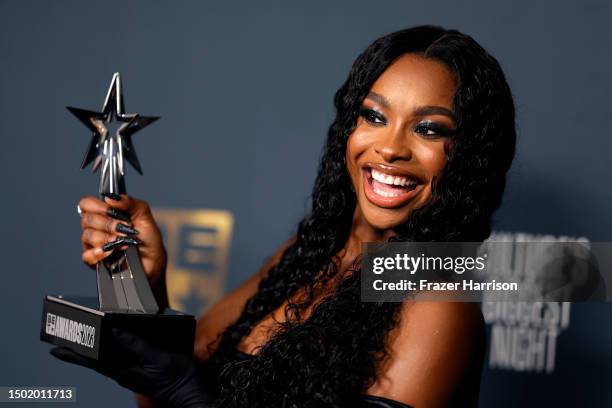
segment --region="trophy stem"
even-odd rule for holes
[[[136,247],[131,246],[124,250],[115,250],[108,259],[97,264],[97,273],[98,295],[101,310],[122,310],[146,313],[157,313],[160,309],[149,285]]]
[[[116,295],[116,289],[111,274],[102,262],[101,262],[96,265],[97,287],[99,305],[101,310],[117,310],[126,309],[126,304],[124,304],[122,308]]]

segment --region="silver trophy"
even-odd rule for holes
[[[160,309],[147,280],[137,248],[131,245],[126,250],[116,249],[96,266],[98,297],[80,297],[46,296],[43,303],[43,311],[40,339],[59,346],[67,347],[80,354],[98,360],[102,360],[113,354],[111,336],[111,330],[115,327],[130,331],[162,349],[192,356],[195,331],[195,320],[193,316],[169,309]],[[82,170],[93,162],[93,172],[100,171],[99,193],[101,198],[105,196],[114,197],[126,193],[125,178],[125,159],[142,175],[142,170],[132,142],[132,135],[159,118],[124,112],[121,81],[119,73],[115,73],[100,112],[71,107],[67,107],[93,134],[81,165]]]
[[[160,118],[158,117],[148,117],[133,113],[124,113],[124,107],[120,74],[114,73],[101,112],[92,111],[71,107],[66,108],[72,113],[93,133],[91,141],[82,161],[81,170],[93,162],[92,172],[100,171],[99,193],[102,200],[106,196],[112,197],[126,193],[125,180],[125,159],[142,175],[142,170],[132,140],[132,135]],[[115,250],[107,259],[97,264],[97,283],[100,308],[108,310],[123,310],[156,313],[159,309],[143,270],[137,248],[131,246],[126,250]],[[108,130],[111,124],[119,125],[114,133]]]

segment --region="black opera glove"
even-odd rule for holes
[[[147,396],[172,408],[205,408],[209,406],[210,399],[207,395],[206,390],[194,361],[183,355],[160,350],[147,343],[144,339],[124,330],[113,328],[113,345],[117,352],[112,361],[102,363],[80,355],[65,347],[56,347],[50,351],[52,355],[64,361],[90,368],[114,380],[122,386],[136,392]]]

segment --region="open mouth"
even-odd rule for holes
[[[403,205],[416,196],[423,186],[423,182],[414,177],[385,170],[366,166],[362,171],[364,182],[364,191],[368,200],[375,205],[385,208],[395,208]]]

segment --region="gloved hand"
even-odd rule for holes
[[[174,408],[205,408],[209,406],[209,398],[194,361],[183,355],[163,351],[150,345],[142,338],[124,330],[112,328],[113,348],[117,351],[113,358],[100,362],[80,355],[65,347],[56,347],[50,351],[52,355],[64,361],[90,368],[117,381],[120,385],[133,391],[147,396]]]

